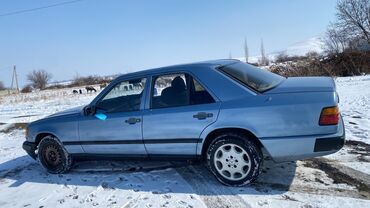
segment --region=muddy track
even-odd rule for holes
[[[336,163],[327,159],[323,158],[314,158],[305,161],[305,166],[321,170],[325,172],[334,182],[338,184],[342,183],[350,185],[356,187],[358,190],[358,194],[360,198],[370,199],[370,179],[369,175],[345,166]]]
[[[14,123],[10,125],[4,129],[0,130],[0,133],[9,133],[17,129],[25,129],[27,127],[28,123]]]
[[[360,161],[365,162],[370,162],[369,159],[365,158],[368,156],[370,156],[370,145],[366,143],[360,141],[348,140],[347,140],[345,145],[350,148],[348,151],[351,154],[359,155],[358,158]]]
[[[23,115],[12,117],[13,118],[24,118],[36,116],[39,116],[41,114],[33,114],[29,115]]]
[[[347,140],[345,145],[349,148],[348,149],[347,152],[350,154],[356,155],[358,161],[363,162],[370,162],[370,145],[366,143],[360,141],[348,140]]]
[[[323,189],[316,187],[304,186],[300,186],[292,184],[290,185],[275,183],[268,183],[261,182],[253,184],[250,186],[258,191],[267,193],[268,191],[272,191],[289,192],[309,194],[322,195],[341,197],[348,197],[362,199],[369,199],[368,197],[360,194],[352,190],[336,188],[332,188],[328,189],[328,188]]]
[[[346,140],[345,145],[348,146],[355,148],[357,148],[363,150],[370,151],[370,144],[364,143],[366,142],[351,140]]]
[[[200,197],[207,207],[218,208],[246,208],[251,206],[244,201],[240,196],[234,194],[228,187],[220,185],[220,184],[212,174],[202,165],[197,165],[193,166],[182,167],[176,168],[177,171],[191,186],[197,195]]]

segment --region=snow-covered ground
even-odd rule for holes
[[[347,143],[347,147],[335,154],[327,156],[327,158],[335,160],[339,163],[363,172],[370,173],[370,76],[359,76],[355,77],[337,78],[336,81],[337,90],[339,94],[340,101],[339,106],[345,123],[346,131],[346,138],[351,141]]]
[[[276,164],[269,160],[265,161],[263,172],[256,183],[248,186],[236,188],[224,186],[217,182],[211,173],[199,163],[174,162],[96,161],[78,162],[69,174],[51,175],[45,172],[37,162],[28,157],[20,146],[24,140],[24,127],[27,123],[58,111],[77,106],[86,104],[94,98],[97,94],[73,94],[71,89],[50,90],[33,93],[0,97],[0,207],[190,207],[370,207],[370,105],[370,76],[336,78],[337,88],[340,98],[340,107],[346,127],[347,143],[343,149],[337,153],[329,156],[309,160]]]
[[[339,92],[340,100],[339,104],[341,111],[346,123],[346,130],[347,136],[353,140],[357,140],[370,144],[370,80],[370,76],[356,76],[358,77],[336,78],[337,91]]]

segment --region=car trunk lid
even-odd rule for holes
[[[277,86],[269,91],[265,92],[265,94],[269,94],[290,93],[311,92],[334,92],[335,90],[335,85],[334,80],[330,77],[289,77]]]

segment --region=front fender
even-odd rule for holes
[[[36,143],[39,135],[42,134],[50,134],[58,138],[62,143],[66,142],[75,141],[79,141],[78,132],[78,123],[80,114],[73,114],[71,115],[65,115],[56,117],[52,117],[39,120],[31,123],[28,127],[27,141],[30,142]],[[82,153],[83,151],[81,145],[75,145],[71,146],[65,146],[69,153]]]

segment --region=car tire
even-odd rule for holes
[[[231,133],[227,133],[217,137],[210,145],[207,152],[207,166],[220,182],[229,186],[242,186],[250,183],[256,180],[261,171],[262,171],[263,157],[261,150],[257,144],[249,138],[243,135]]]
[[[40,142],[38,146],[38,160],[43,167],[50,173],[55,174],[65,173],[66,172],[71,168],[72,164],[72,158],[71,156],[66,150],[62,144],[56,137],[50,136],[45,136]]]

